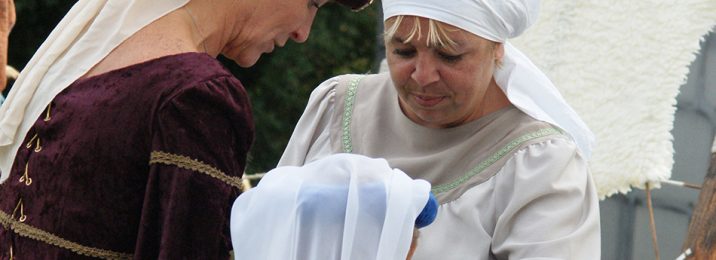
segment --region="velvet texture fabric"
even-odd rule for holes
[[[209,55],[196,53],[185,53],[160,58],[77,81],[58,95],[46,112],[36,122],[19,150],[8,181],[0,186],[0,211],[11,218],[10,223],[17,223],[22,215],[26,216],[24,224],[82,246],[111,251],[137,259],[226,259],[230,250],[229,221],[230,206],[239,193],[238,188],[215,176],[165,163],[150,163],[150,154],[156,151],[193,158],[213,167],[231,177],[241,177],[254,131],[248,97],[241,83]],[[9,258],[9,246],[17,259],[74,259],[84,257],[76,248],[31,238],[5,221],[0,229],[0,259]],[[20,181],[23,176],[32,178],[31,185]]]

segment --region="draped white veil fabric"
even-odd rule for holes
[[[336,154],[312,162],[301,167],[288,166],[277,168],[267,173],[256,187],[242,194],[234,203],[231,214],[231,236],[236,259],[316,259],[367,260],[376,259],[385,260],[406,259],[411,242],[415,220],[427,203],[431,185],[423,180],[414,180],[398,169],[392,169],[384,159],[375,159],[353,154]]]
[[[502,66],[494,74],[495,80],[505,93],[512,104],[535,119],[551,123],[561,128],[571,135],[585,158],[590,157],[594,139],[593,133],[564,99],[549,78],[532,63],[529,58],[508,42],[507,39],[517,37],[537,20],[540,0],[434,0],[383,0],[383,11],[385,20],[393,16],[404,15],[416,16],[428,18],[452,25],[492,41],[504,43],[505,53]]]
[[[26,66],[13,86],[5,102],[0,108],[0,170],[2,174],[0,182],[4,182],[8,177],[18,148],[35,121],[55,96],[91,69],[123,41],[153,21],[186,4],[190,0],[79,0],[51,33]]]

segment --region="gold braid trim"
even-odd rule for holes
[[[62,248],[69,250],[80,255],[105,259],[131,259],[133,254],[122,253],[86,246],[67,240],[35,227],[20,222],[15,220],[9,215],[2,211],[0,211],[0,224],[7,229],[12,229],[17,235],[21,236],[39,241]]]
[[[182,168],[206,174],[223,182],[237,188],[243,192],[242,178],[229,176],[223,172],[201,161],[185,156],[179,155],[158,151],[153,151],[150,155],[150,159],[149,164],[157,164],[157,163],[176,166]]]

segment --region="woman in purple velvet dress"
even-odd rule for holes
[[[284,45],[289,39],[298,42],[306,41],[316,11],[330,0],[79,0],[48,38],[25,68],[0,110],[0,255],[0,259],[67,259],[86,258],[185,259],[227,259],[231,249],[228,224],[231,204],[238,195],[247,152],[253,140],[253,126],[249,101],[243,86],[214,57],[222,54],[244,67],[252,66],[262,54]],[[370,0],[338,0],[355,10],[363,6]]]

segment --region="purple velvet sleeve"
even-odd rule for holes
[[[228,259],[231,248],[229,229],[229,218],[231,204],[239,193],[234,181],[241,177],[245,166],[247,152],[253,140],[253,126],[248,98],[239,81],[232,77],[223,77],[204,82],[195,87],[185,89],[171,97],[157,109],[153,126],[152,155],[135,251],[134,259]],[[156,160],[156,154],[164,155],[163,160]]]

